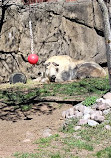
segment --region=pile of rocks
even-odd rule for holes
[[[109,114],[110,112],[111,114],[111,93],[108,93],[104,95],[103,98],[97,99],[95,104],[90,107],[87,107],[85,106],[81,103],[78,104],[74,106],[74,107],[62,112],[62,117],[67,119],[72,118],[80,120],[78,122],[78,126],[84,125],[87,124],[91,126],[95,126],[105,121],[105,115]],[[107,129],[111,129],[111,126],[106,126]],[[78,128],[79,130],[79,127],[75,127]]]

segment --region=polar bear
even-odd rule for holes
[[[94,62],[89,62],[82,60],[75,60],[69,56],[67,55],[61,55],[59,56],[53,56],[48,59],[44,64],[45,68],[45,77],[51,82],[58,82],[71,81],[76,79],[80,79],[92,77],[104,77],[106,76],[106,72],[105,71],[101,66]]]

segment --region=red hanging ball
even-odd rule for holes
[[[38,56],[35,54],[30,54],[28,57],[28,62],[31,64],[36,64],[38,61]]]

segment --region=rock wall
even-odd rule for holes
[[[74,58],[79,59],[83,59],[96,61],[98,63],[106,63],[106,57],[105,52],[106,52],[104,36],[103,28],[103,24],[101,12],[96,0],[80,0],[72,2],[64,2],[61,0],[57,2],[50,3],[46,2],[38,4],[32,5],[31,6],[30,16],[32,21],[33,32],[34,40],[34,52],[39,55],[39,60],[38,64],[34,66],[29,64],[27,61],[27,57],[30,53],[30,35],[28,21],[29,23],[29,7],[20,3],[20,0],[17,2],[9,5],[3,8],[0,8],[0,19],[1,17],[0,26],[0,82],[5,82],[9,80],[9,76],[14,72],[23,72],[29,78],[36,78],[39,71],[43,71],[43,64],[45,60],[51,56],[61,54],[66,54]]]

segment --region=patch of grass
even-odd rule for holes
[[[31,89],[27,91],[23,91],[15,90],[12,89],[0,91],[0,95],[4,101],[8,101],[8,103],[15,103],[16,101],[16,104],[25,103],[32,99],[36,98],[34,97],[39,97],[40,95],[39,89],[37,88],[35,89]]]
[[[84,149],[89,151],[93,151],[93,146],[88,144],[88,143],[78,139],[77,141],[76,139],[72,137],[73,138],[69,137],[69,138],[65,138],[63,139],[63,143],[66,144],[71,148],[78,147],[80,149]]]
[[[109,147],[108,147],[104,149],[97,152],[95,156],[98,158],[111,158],[111,146]]]
[[[52,153],[51,158],[61,158],[61,157],[60,153],[55,153],[57,154],[53,154]]]
[[[88,142],[89,143],[95,145],[99,144],[105,140],[105,141],[110,142],[109,137],[111,137],[111,132],[107,130],[104,128],[104,124],[101,124],[96,127],[90,127],[87,125],[83,127],[85,128],[77,132],[77,135],[82,137],[81,138],[81,139]]]
[[[37,85],[34,86],[38,88],[32,88],[32,85],[28,86],[28,84],[24,85],[23,84],[21,88],[21,84],[13,85],[9,88],[1,90],[0,91],[0,99],[3,99],[9,102],[13,103],[13,102],[18,104],[22,102],[25,103],[29,100],[34,98],[35,97],[40,96],[38,97],[52,96],[65,95],[64,98],[66,99],[70,96],[76,96],[81,97],[81,96],[94,94],[99,96],[100,95],[106,93],[108,90],[109,92],[109,83],[108,79],[104,78],[105,79],[95,78],[87,78],[89,79],[78,80],[80,81],[75,81],[70,83],[58,84],[59,83],[44,84],[43,86]]]
[[[53,140],[57,141],[59,136],[59,134],[57,134],[44,138],[40,138],[39,140],[35,141],[35,145],[36,144],[40,145],[38,146],[44,148],[50,145],[51,141]]]
[[[25,105],[21,106],[21,110],[24,111],[28,111],[32,108],[31,104],[29,105]]]
[[[107,93],[105,92],[109,91],[109,83],[108,79],[104,78],[103,79],[99,78],[87,78],[89,79],[78,80],[80,81],[75,81],[71,83],[59,84],[55,83],[57,84],[49,84],[47,85],[46,83],[43,87],[43,89],[41,89],[41,92],[42,96],[54,96],[58,94],[64,94],[69,96],[78,95],[83,95],[87,93],[94,93],[99,95],[102,94]]]
[[[41,156],[45,157],[40,153],[18,153],[18,152],[13,155],[13,156],[17,158],[40,158]]]
[[[77,147],[79,149],[84,149],[89,151],[93,151],[93,150],[96,146],[96,145],[106,142],[110,143],[111,132],[105,129],[104,127],[104,123],[99,125],[96,127],[91,127],[87,125],[84,125],[81,130],[75,131],[74,130],[74,126],[77,125],[77,121],[69,120],[71,121],[66,122],[65,126],[64,124],[62,131],[61,129],[61,132],[66,133],[68,137],[67,137],[63,139],[63,143],[67,145],[66,146],[65,148],[68,150],[69,148],[70,150],[75,147]],[[107,117],[108,121],[110,117],[110,116],[109,114]],[[108,124],[110,124],[109,122]]]
[[[66,152],[66,154],[62,154],[59,152],[50,153],[52,152],[43,151],[45,152],[35,153],[18,153],[18,152],[13,155],[15,158],[80,158],[77,156],[72,155],[74,154],[69,154],[68,152],[68,156]]]
[[[74,131],[74,125],[76,125],[78,121],[78,119],[70,119],[68,120],[64,123],[62,128],[61,131],[61,132],[66,133],[73,133]]]
[[[89,96],[91,97],[87,97],[83,102],[82,101],[83,105],[88,106],[90,106],[96,103],[96,100],[99,98],[96,96]]]

